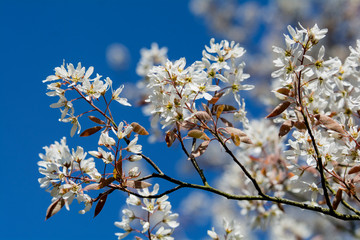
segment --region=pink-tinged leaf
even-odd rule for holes
[[[249,137],[240,137],[240,141],[247,144],[253,144],[253,143]]]
[[[247,143],[248,144],[252,144],[252,143],[251,139],[247,136],[247,134],[239,129],[232,127],[226,127],[225,129],[227,133],[229,133],[233,142],[236,146],[239,146],[241,142]]]
[[[92,116],[88,116],[89,119],[94,122],[102,125],[105,125],[105,122],[96,117]]]
[[[99,189],[100,184],[98,183],[93,183],[95,184],[90,184],[86,186],[83,190],[85,191],[94,190],[99,190],[100,188]]]
[[[357,174],[352,180],[352,182],[356,183],[360,182],[360,174]]]
[[[195,158],[201,156],[206,150],[210,142],[211,141],[205,141],[203,142],[198,146],[196,150],[195,150],[191,153],[190,157],[194,157]]]
[[[197,124],[194,123],[186,120],[180,123],[182,124],[180,126],[185,129],[190,130],[198,126],[197,125]]]
[[[350,169],[348,173],[349,174],[351,174],[356,173],[360,171],[360,165],[356,166],[355,166]]]
[[[223,96],[225,92],[219,92],[215,94],[212,99],[208,101],[210,104],[214,104]]]
[[[94,134],[103,128],[102,126],[97,126],[87,129],[80,134],[80,137],[86,137]]]
[[[47,210],[46,215],[46,216],[45,220],[49,219],[51,217],[61,210],[61,209],[65,204],[65,200],[61,198],[51,203]]]
[[[176,139],[176,135],[173,130],[168,130],[170,131],[167,131],[165,138],[166,143],[168,147],[172,147],[171,146]]]
[[[149,135],[149,134],[144,127],[143,127],[139,124],[135,122],[134,122],[132,123],[131,124],[132,128],[133,126],[133,131],[138,134],[141,135]]]
[[[221,117],[220,116],[220,120],[225,124],[225,126],[229,127],[233,127],[233,124],[226,119]]]
[[[232,127],[226,127],[225,130],[230,134],[234,134],[239,136],[240,137],[246,137],[247,135],[247,134],[239,129]]]
[[[342,190],[340,189],[338,189],[334,198],[332,205],[332,206],[335,211],[338,207],[338,206],[342,199]]]
[[[210,117],[212,114],[212,113],[210,109],[207,105],[208,104],[202,103],[203,110],[204,109],[209,115]]]
[[[320,124],[324,125],[327,129],[332,130],[339,133],[344,135],[346,134],[344,130],[340,124],[336,121],[330,117],[327,116],[322,114],[318,114],[314,116],[319,122]]]
[[[298,121],[304,123],[305,125],[304,121],[304,118],[301,112],[301,109],[299,107],[295,107],[294,110],[296,111],[294,111],[296,115]],[[306,129],[306,126],[305,127]]]
[[[98,201],[97,205],[96,205],[94,214],[94,218],[101,212],[106,202],[108,194],[103,194]]]
[[[128,187],[137,189],[141,189],[146,188],[151,186],[153,184],[148,183],[148,182],[132,180],[127,180],[125,184]]]
[[[199,111],[195,113],[194,116],[198,119],[204,121],[208,121],[212,120],[211,116],[205,111]]]
[[[291,103],[288,101],[284,101],[274,108],[272,112],[265,118],[269,118],[277,116],[283,112],[289,107]]]
[[[216,118],[218,119],[222,113],[225,108],[225,105],[218,105],[220,106],[216,108]]]
[[[289,133],[289,132],[293,126],[293,122],[290,120],[286,120],[281,126],[279,132],[279,137],[283,137],[284,136],[288,133]]]
[[[304,122],[305,121],[297,121],[293,122],[293,125],[299,130],[306,130],[306,126]]]
[[[192,130],[188,132],[188,136],[194,138],[201,139],[207,141],[211,139],[205,134],[205,133],[200,130],[195,130],[197,129],[193,130]]]

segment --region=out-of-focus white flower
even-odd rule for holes
[[[145,77],[148,73],[150,69],[154,66],[162,64],[165,64],[167,57],[167,48],[163,47],[159,49],[159,47],[157,43],[152,43],[150,49],[144,49],[146,48],[141,49],[140,54],[141,54],[141,58],[137,66],[136,71],[138,75]]]
[[[110,45],[109,45],[106,50],[106,57],[107,61],[111,68],[115,70],[122,70],[128,68],[131,59],[130,58],[130,54],[128,48],[124,45],[120,43],[114,43]]]
[[[208,230],[207,233],[213,240],[219,240],[219,238],[216,232],[215,231],[214,227],[213,226],[212,230]]]

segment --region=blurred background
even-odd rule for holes
[[[73,202],[70,213],[64,209],[47,221],[43,220],[51,199],[50,195],[39,187],[37,180],[41,176],[38,172],[37,162],[42,148],[66,136],[71,149],[81,144],[86,151],[96,150],[97,136],[86,138],[70,137],[70,125],[59,122],[59,110],[48,108],[55,101],[45,95],[46,87],[41,81],[53,73],[54,67],[60,66],[64,60],[68,63],[81,62],[84,67],[94,66],[95,72],[112,79],[115,87],[125,83],[124,95],[136,106],[139,94],[135,84],[142,78],[135,71],[140,55],[140,48],[149,48],[154,41],[161,47],[167,47],[169,59],[175,60],[185,56],[188,64],[201,59],[204,46],[209,44],[210,38],[234,40],[247,50],[245,60],[247,64],[245,71],[252,75],[248,83],[261,86],[248,96],[247,104],[250,117],[266,115],[261,104],[252,104],[254,97],[261,95],[264,99],[270,96],[268,89],[271,84],[272,58],[272,45],[283,46],[283,34],[289,24],[296,26],[299,21],[305,27],[318,23],[319,27],[329,29],[325,43],[328,56],[338,56],[343,59],[349,52],[348,45],[354,46],[359,34],[360,15],[359,11],[360,1],[354,0],[296,0],[264,0],[260,1],[210,0],[158,0],[154,1],[76,0],[51,1],[47,0],[0,0],[0,78],[2,89],[0,128],[1,171],[0,192],[0,239],[32,239],[37,240],[56,239],[116,239],[113,233],[121,231],[112,224],[121,220],[121,211],[127,196],[121,193],[111,194],[101,214],[94,219],[92,211],[84,215],[76,213],[82,207]],[[185,190],[170,195],[173,211],[180,214],[180,227],[176,230],[178,239],[206,239],[206,231],[215,225],[212,218],[219,209],[205,209],[215,201],[211,195]],[[179,178],[199,183],[180,150],[175,147],[169,150],[163,142],[151,144],[144,138],[140,138],[144,153],[149,156],[162,167]],[[141,108],[130,108],[118,106],[114,118],[130,122],[135,121],[149,128],[148,118],[142,114]],[[215,179],[223,164],[220,160],[202,165],[208,168],[210,178]],[[251,234],[263,238],[271,238],[271,233],[255,229]],[[170,187],[165,184],[160,186],[160,190]],[[89,122],[84,122],[84,130]]]

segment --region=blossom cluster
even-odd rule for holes
[[[133,232],[143,235],[149,239],[162,240],[173,240],[172,234],[174,229],[180,225],[176,220],[178,217],[178,213],[172,213],[171,208],[172,207],[169,201],[167,201],[168,197],[167,195],[157,198],[148,199],[149,196],[157,194],[159,190],[159,185],[155,184],[152,193],[146,188],[137,192],[144,197],[142,201],[139,197],[132,195],[129,196],[126,200],[127,205],[135,208],[134,210],[128,209],[122,209],[123,216],[121,222],[115,222],[115,226],[119,227],[125,231],[124,233],[115,233],[119,240],[124,238]],[[142,229],[137,229],[140,225]],[[138,240],[143,238],[137,237]]]
[[[317,25],[309,29],[305,29],[300,24],[300,29],[288,27],[290,35],[285,35],[286,49],[274,47],[274,52],[278,53],[278,57],[274,62],[276,67],[280,68],[271,74],[280,83],[280,88],[275,89],[275,94],[281,101],[277,108],[277,117],[276,121],[282,123],[281,129],[287,133],[294,125],[295,129],[292,133],[293,139],[288,140],[290,149],[285,154],[291,165],[297,170],[303,164],[299,159],[303,159],[306,167],[310,169],[318,168],[320,164],[324,166],[324,170],[330,181],[334,189],[346,192],[349,196],[354,195],[356,179],[347,173],[349,169],[357,165],[359,153],[358,142],[359,128],[356,123],[359,117],[360,98],[358,85],[359,73],[358,69],[359,63],[359,40],[357,49],[350,48],[351,54],[343,63],[337,58],[324,59],[325,49],[322,45],[318,50],[317,57],[313,57],[308,54],[321,39],[325,37],[327,29],[319,29]],[[309,182],[304,185],[308,185],[312,192],[323,194],[323,186],[319,186],[318,182]],[[316,205],[316,198],[313,193],[311,202]],[[319,177],[321,175],[314,173]]]
[[[80,125],[78,119],[82,116],[96,111],[103,119],[93,116],[88,116],[91,121],[97,125],[83,131],[79,136],[86,137],[92,135],[102,130],[98,139],[98,150],[87,152],[104,163],[104,171],[100,171],[96,168],[94,158],[86,159],[87,154],[81,146],[71,152],[66,144],[65,136],[61,141],[44,148],[46,154],[40,154],[39,171],[45,177],[39,178],[40,187],[47,188],[53,198],[53,202],[48,209],[47,218],[51,217],[64,206],[68,208],[74,198],[80,202],[84,202],[86,206],[80,213],[89,211],[93,203],[97,201],[102,204],[101,198],[108,195],[101,195],[97,198],[92,198],[83,192],[94,190],[98,190],[109,186],[122,188],[135,186],[134,180],[140,176],[141,172],[138,166],[133,167],[126,173],[123,166],[126,162],[134,162],[142,159],[142,145],[138,144],[138,135],[146,135],[147,131],[142,126],[135,122],[129,124],[123,121],[116,125],[109,109],[109,105],[113,100],[125,106],[131,106],[126,99],[119,96],[123,89],[123,85],[113,91],[111,78],[101,79],[100,74],[92,80],[93,66],[87,70],[79,63],[76,70],[71,62],[65,69],[65,64],[55,68],[55,75],[50,75],[42,82],[52,82],[47,85],[48,90],[47,96],[59,96],[59,102],[50,105],[54,108],[60,108],[61,114],[60,121],[73,123],[70,135],[73,136],[78,128],[78,135],[80,131]],[[90,110],[76,116],[73,102],[82,100],[90,106]],[[100,110],[93,102],[102,96],[107,107],[105,111]],[[107,90],[111,90],[111,100],[106,99]],[[141,186],[146,187],[146,183],[139,182]],[[73,96],[68,92],[73,92],[78,97]],[[69,95],[74,98],[68,101]]]
[[[215,39],[211,39],[210,46],[206,46],[203,55],[202,61],[197,61],[187,67],[185,57],[173,62],[169,60],[162,64],[152,67],[147,73],[147,93],[148,97],[146,101],[150,106],[147,107],[148,111],[154,115],[154,119],[159,119],[163,127],[170,126],[177,122],[183,122],[190,119],[196,111],[201,99],[209,101],[218,96],[225,96],[231,92],[239,107],[245,106],[240,97],[239,90],[250,90],[254,86],[241,83],[250,76],[243,71],[245,63],[240,61],[240,59],[246,51],[237,44],[224,40],[219,43],[215,43]],[[142,51],[142,58],[139,66],[146,65],[142,62],[147,62],[149,51],[157,55],[157,51],[151,49],[147,51]],[[240,109],[236,116],[241,116],[240,120],[247,122],[243,108]],[[159,59],[164,59],[165,55],[162,53],[158,53]],[[141,74],[146,69],[142,68]]]
[[[87,70],[78,63],[76,69],[72,63],[70,63],[65,66],[65,60],[63,66],[55,68],[55,74],[47,77],[43,82],[52,82],[47,85],[48,90],[47,95],[52,97],[55,96],[59,97],[58,102],[50,105],[51,108],[59,108],[61,112],[61,116],[59,121],[65,122],[69,122],[73,125],[71,131],[71,136],[74,136],[75,132],[80,133],[81,128],[78,119],[84,114],[75,115],[75,109],[73,103],[75,101],[82,98],[91,104],[95,99],[99,99],[102,95],[103,97],[110,88],[112,92],[112,96],[111,100],[114,100],[125,106],[132,106],[127,100],[128,99],[119,97],[119,96],[122,91],[124,86],[122,85],[114,91],[112,87],[112,80],[108,77],[104,80],[101,79],[102,76],[98,74],[95,78],[91,78],[94,68],[90,66]],[[68,100],[64,93],[71,91],[76,91],[80,96],[74,99]]]
[[[285,35],[286,48],[272,47],[277,56],[274,63],[277,68],[272,74],[274,88],[273,92],[278,99],[277,105],[267,118],[273,118],[274,124],[266,120],[252,120],[244,131],[251,140],[253,144],[232,148],[237,157],[251,173],[256,181],[266,193],[279,197],[297,197],[307,204],[319,206],[325,206],[327,197],[330,202],[330,207],[344,212],[346,207],[339,203],[344,200],[354,204],[359,201],[357,197],[359,177],[359,102],[359,62],[360,40],[355,47],[350,47],[350,54],[343,63],[338,57],[325,59],[325,46],[318,46],[326,34],[328,29],[321,29],[316,25],[308,29],[301,26],[298,28],[288,27],[290,35]],[[220,216],[218,212],[231,212],[238,208],[240,214],[246,216],[253,225],[268,226],[275,239],[281,238],[286,231],[288,238],[290,230],[294,239],[300,236],[308,237],[315,233],[320,233],[324,236],[333,236],[338,233],[322,228],[312,228],[312,224],[317,224],[321,217],[312,216],[311,221],[296,224],[291,226],[282,221],[285,212],[298,221],[301,215],[289,213],[288,209],[280,204],[272,203],[265,201],[238,201],[235,207],[226,206],[215,200],[213,208],[220,208],[214,215],[215,220]],[[232,194],[256,195],[257,191],[248,177],[236,164],[216,160],[225,158],[221,151],[211,151],[211,154],[205,154],[204,164],[211,162],[223,171],[216,181],[216,187]],[[236,220],[242,219],[235,214]],[[322,163],[323,170],[319,170]],[[309,230],[304,232],[304,227]],[[322,184],[324,180],[326,187]]]
[[[73,148],[71,152],[66,144],[66,139],[64,136],[60,142],[56,142],[48,147],[44,147],[46,153],[38,155],[43,160],[38,162],[39,172],[45,177],[39,178],[40,187],[48,190],[53,198],[52,201],[55,202],[60,199],[64,200],[65,204],[68,209],[73,200],[76,199],[80,202],[84,202],[86,207],[79,213],[84,213],[90,209],[92,204],[92,200],[90,196],[84,193],[81,183],[84,182],[99,182],[101,178],[101,175],[96,168],[95,163],[93,158],[86,159],[87,154],[82,147],[77,147],[76,152]],[[72,174],[76,174],[76,178],[71,177]]]

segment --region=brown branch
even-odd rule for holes
[[[298,104],[300,108],[300,111],[304,119],[304,122],[307,129],[307,131],[310,137],[315,151],[318,164],[318,168],[317,168],[320,174],[322,188],[323,188],[325,200],[327,205],[329,208],[330,212],[334,212],[330,199],[327,188],[327,183],[322,161],[314,136],[312,133],[310,125],[306,114],[305,114],[302,102],[302,89],[301,85],[302,69],[297,76],[295,73],[295,75],[297,79],[297,86],[295,85],[297,88],[298,100]],[[300,62],[301,65],[304,65],[304,57],[308,49],[308,47],[309,39],[303,48],[303,54],[302,58]]]
[[[151,199],[154,198],[158,198],[183,188],[189,188],[198,189],[213,193],[217,195],[222,196],[228,199],[236,200],[241,201],[241,200],[254,201],[252,200],[268,201],[276,203],[280,203],[312,211],[321,213],[338,219],[345,220],[360,220],[360,215],[343,214],[336,211],[331,211],[330,209],[305,203],[298,202],[291,200],[283,198],[277,197],[273,197],[266,195],[259,195],[255,196],[249,195],[236,195],[224,192],[208,185],[201,185],[184,182],[177,179],[172,178],[164,174],[152,173],[154,174],[142,178],[142,180],[152,178],[160,178],[168,181],[177,185],[177,186],[171,189],[155,195],[145,196],[132,192],[125,188],[115,185],[108,186],[114,189],[123,191],[141,198],[147,198]]]
[[[236,157],[223,141],[220,136],[216,133],[211,131],[212,133],[218,140],[225,150],[231,157],[236,164],[241,168],[244,173],[250,180],[253,184],[259,195],[265,197],[268,195],[264,194],[256,180],[254,179],[250,173],[245,167],[242,163],[240,163],[238,159]]]
[[[206,178],[203,173],[203,172],[202,168],[201,170],[195,158],[191,155],[188,152],[184,145],[181,134],[179,125],[177,124],[176,123],[178,135],[178,140],[180,141],[182,149],[188,158],[189,158],[199,175],[202,180],[202,181],[205,186],[208,185]]]

